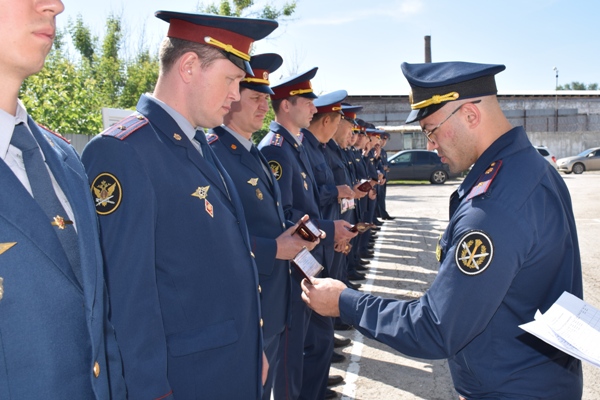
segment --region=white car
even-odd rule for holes
[[[558,170],[557,160],[556,158],[549,150],[546,146],[534,146],[539,153],[541,155],[556,169]]]

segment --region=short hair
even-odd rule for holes
[[[168,72],[180,57],[189,52],[192,52],[196,54],[200,60],[200,64],[202,69],[208,68],[212,63],[219,59],[226,59],[225,55],[220,50],[208,45],[181,39],[166,37],[161,44],[159,55],[160,69],[164,72]]]
[[[278,113],[282,102],[287,99],[292,105],[295,105],[297,101],[298,97],[299,96],[291,96],[286,98],[273,100],[271,102],[272,107],[275,113]]]

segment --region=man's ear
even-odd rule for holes
[[[478,126],[481,122],[481,112],[477,106],[477,105],[471,103],[467,103],[462,107],[462,111],[466,119],[467,123],[470,128],[474,128]]]
[[[192,52],[187,52],[179,59],[178,66],[178,70],[179,74],[184,82],[189,83],[192,79],[193,75],[198,72],[200,64],[199,59],[196,53]]]

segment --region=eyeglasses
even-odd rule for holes
[[[476,101],[464,103],[458,107],[436,126],[431,130],[422,129],[422,132],[430,143],[434,143],[434,142],[430,137],[435,131],[436,130],[442,126],[446,121],[461,109],[464,105],[469,104],[477,104],[481,102],[481,100],[476,100]]]

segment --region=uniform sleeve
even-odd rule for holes
[[[505,297],[514,278],[518,273],[532,245],[531,233],[524,222],[515,217],[515,213],[495,210],[492,214],[489,210],[476,209],[460,219],[453,227],[453,240],[444,256],[438,275],[429,290],[420,299],[412,301],[391,300],[346,289],[340,296],[340,311],[342,319],[355,327],[367,336],[384,343],[409,356],[430,359],[448,358],[454,355],[479,334],[484,331]],[[483,231],[491,239],[490,246],[484,252],[494,252],[490,262],[483,272],[469,275],[461,271],[455,260],[456,251],[461,258],[464,248],[463,239],[467,233]],[[466,245],[473,251],[476,239]]]
[[[256,263],[259,274],[264,275],[271,275],[275,263],[277,251],[277,243],[275,239],[255,236],[251,236],[250,238],[252,250],[256,258]]]
[[[306,214],[301,210],[294,208],[293,197],[293,164],[294,160],[291,160],[282,147],[274,146],[265,146],[260,150],[267,160],[272,168],[272,163],[277,163],[281,168],[276,178],[280,188],[282,204],[285,218],[295,223]]]
[[[101,242],[105,263],[106,279],[111,303],[112,319],[123,361],[125,379],[129,398],[134,399],[171,398],[171,389],[167,379],[167,358],[166,343],[156,282],[155,257],[156,204],[151,183],[136,152],[126,143],[110,137],[97,137],[85,149],[82,158],[93,187],[99,185],[103,181],[112,183],[112,176],[122,190],[108,200],[104,215],[99,215]]]

